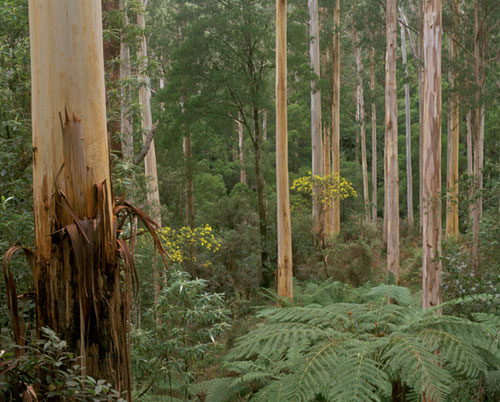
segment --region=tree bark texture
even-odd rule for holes
[[[423,38],[424,74],[424,86],[423,91],[424,99],[423,130],[423,167],[424,171],[423,182],[423,205],[424,209],[423,218],[423,268],[422,272],[423,300],[423,308],[439,305],[442,300],[440,287],[442,266],[441,261],[441,246],[442,226],[440,193],[441,189],[441,76],[442,8],[440,0],[424,1],[424,34]]]
[[[396,83],[396,62],[397,40],[397,13],[396,0],[387,0],[386,5],[386,33],[387,41],[386,58],[385,109],[385,126],[386,148],[387,174],[386,190],[387,196],[387,264],[388,272],[394,276],[395,283],[399,283],[399,262],[400,258],[399,243],[399,190],[398,167],[398,138],[397,121],[398,111]]]
[[[450,110],[448,148],[447,153],[447,186],[446,209],[446,238],[458,236],[459,232],[458,184],[459,176],[459,128],[460,124],[459,115],[459,97],[457,91],[457,74],[455,65],[457,54],[457,43],[458,37],[451,34],[449,47],[450,63],[450,89],[451,93],[450,98]],[[453,0],[453,23],[454,29],[458,29],[459,4],[457,0]]]
[[[321,92],[317,80],[319,80],[320,74],[319,30],[319,19],[318,0],[309,0],[308,5],[310,20],[310,57],[311,67],[316,77],[311,82],[311,128],[312,150],[312,170],[313,180],[316,176],[323,177],[323,158],[321,100]],[[323,243],[323,229],[322,225],[323,219],[323,208],[320,199],[319,194],[321,190],[320,185],[313,181],[313,193],[312,198],[313,206],[312,217],[313,233],[318,243]]]
[[[243,125],[241,121],[241,113],[237,122],[238,134],[239,159],[240,163],[240,182],[246,184],[247,182],[247,178],[245,166],[244,142],[243,129]]]
[[[358,35],[356,30],[354,30],[355,53],[357,72],[357,85],[356,89],[357,109],[357,120],[360,127],[361,155],[361,160],[363,184],[363,193],[365,208],[366,219],[369,220],[370,216],[370,203],[369,196],[368,173],[366,145],[365,120],[364,90],[363,83],[364,85],[363,75],[363,69],[364,69],[361,56],[361,44],[360,46]]]
[[[276,7],[276,163],[277,185],[277,214],[278,250],[278,296],[293,298],[292,246],[289,193],[288,160],[287,119],[287,46],[286,38],[287,12],[287,0],[276,0]]]
[[[145,13],[147,5],[147,0],[141,0],[141,9],[137,14],[137,24],[139,29],[143,32],[140,40],[139,59],[140,66],[139,79],[141,85],[139,91],[139,98],[143,135],[143,143],[148,140],[147,135],[153,128],[150,100],[151,96],[150,80],[146,72],[147,60],[148,56],[147,49],[147,41],[144,33],[145,27]],[[158,225],[162,228],[159,189],[154,138],[151,140],[149,150],[144,158],[145,170],[145,175],[148,180],[147,193],[147,200],[151,216]],[[159,296],[160,288],[156,260],[155,256],[153,262],[154,295],[155,307],[159,302]]]
[[[37,329],[48,325],[67,342],[69,350],[82,358],[83,373],[96,378],[104,378],[120,391],[130,390],[129,357],[126,335],[130,308],[123,292],[118,254],[109,165],[109,146],[107,133],[102,30],[102,13],[100,0],[54,0],[50,1],[30,0],[29,9],[32,85],[33,173],[36,257],[34,277],[37,311]]]
[[[411,149],[411,127],[410,104],[409,77],[407,61],[406,43],[405,28],[402,22],[400,25],[401,39],[401,51],[405,77],[405,83],[404,87],[405,95],[405,106],[406,150],[406,162],[407,184],[407,216],[410,227],[413,227],[414,220],[413,209],[413,191],[412,172]],[[403,19],[404,13],[401,7],[400,9],[400,13],[402,21],[407,19]]]
[[[128,81],[131,77],[130,52],[130,48],[123,34],[122,35],[120,41],[120,73],[121,89],[120,126],[120,130],[122,138],[122,153],[125,161],[133,161],[134,157],[133,146],[133,128],[132,119],[129,110],[131,91],[131,87]],[[120,0],[120,9],[124,14],[124,24],[126,28],[128,25],[128,18],[125,10],[127,5],[125,0]]]
[[[336,0],[334,12],[334,27],[332,71],[332,121],[332,138],[331,142],[332,152],[332,174],[340,175],[340,86],[341,88],[340,75],[341,68],[340,59],[341,52],[340,35],[340,0]],[[334,235],[340,233],[340,197],[336,196],[333,200],[332,213],[332,230]]]
[[[377,120],[376,113],[375,90],[375,49],[376,48],[372,47],[370,53],[370,87],[372,99],[371,108],[371,124],[372,154],[372,205],[372,222],[375,223],[377,222]]]

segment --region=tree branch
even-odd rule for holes
[[[153,124],[146,137],[145,142],[140,152],[134,160],[134,163],[137,165],[144,159],[148,152],[151,144],[152,142],[158,126],[158,121]]]

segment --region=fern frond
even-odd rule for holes
[[[375,287],[371,288],[365,295],[368,300],[375,299],[382,301],[391,301],[401,306],[407,306],[412,305],[413,301],[410,291],[406,288],[393,285],[382,285]]]

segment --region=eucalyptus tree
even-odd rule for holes
[[[263,110],[269,107],[270,72],[273,67],[274,44],[271,29],[273,25],[273,6],[266,1],[234,0],[219,2],[197,0],[195,1],[172,2],[175,10],[174,24],[184,23],[182,30],[183,40],[171,44],[171,65],[168,75],[169,85],[166,89],[172,91],[172,100],[181,86],[186,97],[186,109],[189,114],[186,118],[191,121],[209,116],[218,116],[231,121],[240,121],[252,145],[254,158],[255,182],[249,182],[249,186],[255,186],[259,219],[259,230],[261,242],[261,260],[263,266],[267,266],[268,257],[267,236],[267,204],[265,192],[265,183],[262,167],[263,140],[261,116]],[[271,272],[266,269],[264,279],[268,284],[271,279]],[[187,106],[192,104],[191,111]]]

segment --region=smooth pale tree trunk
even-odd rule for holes
[[[144,33],[145,27],[145,9],[147,6],[147,0],[142,0],[141,9],[137,14],[137,24],[142,33],[140,41],[140,46],[138,54],[140,64],[139,79],[141,86],[139,90],[139,99],[141,114],[141,119],[143,134],[143,141],[146,142],[147,136],[153,127],[150,102],[151,94],[150,82],[146,72],[147,60],[148,54],[146,37]],[[148,152],[144,158],[145,168],[145,175],[148,181],[147,192],[146,196],[152,218],[160,227],[162,226],[161,217],[160,203],[157,168],[154,138],[152,138]],[[156,255],[154,255],[153,259],[154,303],[158,307],[160,287],[157,266]]]
[[[287,0],[276,0],[276,7],[276,163],[277,185],[277,208],[278,254],[278,296],[293,298],[292,246],[289,194],[288,159],[287,120],[287,58],[286,27]]]
[[[442,269],[441,254],[442,219],[441,214],[441,112],[441,68],[442,12],[441,0],[432,0],[424,2],[424,33],[423,37],[424,63],[424,94],[423,134],[423,166],[424,170],[423,183],[423,200],[424,204],[423,223],[423,268],[422,272],[423,304],[424,308],[435,306],[441,303],[441,273]]]
[[[404,87],[405,95],[405,111],[406,145],[407,194],[407,217],[410,227],[413,227],[414,220],[413,209],[413,192],[412,173],[411,150],[411,128],[410,105],[409,77],[407,61],[406,43],[405,28],[402,22],[400,25],[401,39],[401,51],[405,77],[405,83]],[[399,8],[402,21],[404,13],[401,7],[400,10]]]
[[[331,133],[328,126],[325,123],[323,130],[324,131],[323,138],[323,149],[324,153],[323,157],[324,165],[324,173],[325,177],[331,175]],[[330,245],[333,234],[332,215],[332,211],[331,204],[332,200],[329,200],[330,204],[325,204],[324,211],[324,231],[325,245]]]
[[[371,107],[371,126],[372,136],[371,134],[372,142],[372,189],[372,222],[375,223],[377,222],[377,122],[376,113],[375,90],[375,49],[376,48],[372,47],[370,53],[370,88],[372,100]]]
[[[117,257],[118,253],[109,166],[109,149],[106,120],[101,0],[29,0],[29,11],[32,88],[33,166],[35,237],[36,251],[34,271],[34,280],[38,331],[43,326],[50,327],[67,342],[69,352],[82,357],[83,375],[106,379],[119,391],[130,390],[129,357],[127,335],[130,307],[122,289],[121,270]]]
[[[340,175],[340,89],[341,85],[340,78],[340,72],[341,68],[340,61],[341,50],[340,37],[340,0],[336,0],[334,12],[334,27],[332,73],[332,123],[332,138],[331,142],[332,152],[332,174],[336,176]],[[338,195],[333,198],[332,215],[332,230],[334,235],[340,233],[340,198]]]
[[[449,133],[447,155],[447,186],[446,209],[446,238],[457,237],[459,233],[458,183],[459,177],[459,127],[460,123],[459,118],[459,97],[457,91],[457,74],[455,66],[457,55],[457,43],[458,37],[451,34],[449,47],[450,63],[450,89],[451,93],[450,98],[450,108]],[[458,29],[458,16],[460,12],[458,0],[453,0],[453,23],[454,29]]]
[[[357,31],[354,29],[354,41],[356,45],[355,54],[357,73],[357,81],[356,96],[358,108],[357,109],[357,119],[360,126],[361,156],[361,160],[363,183],[363,193],[365,208],[366,219],[370,220],[370,207],[368,177],[367,155],[366,148],[365,117],[364,92],[363,83],[364,85],[363,74],[363,65],[361,55],[361,49]]]
[[[121,90],[120,129],[122,137],[122,147],[123,159],[126,161],[133,161],[134,156],[133,145],[133,128],[132,119],[129,110],[131,86],[127,81],[131,79],[130,48],[122,34],[120,42],[120,70]],[[128,18],[126,12],[124,11],[127,5],[125,0],[120,0],[119,8],[124,14],[124,26],[128,27]]]
[[[397,13],[396,0],[387,0],[386,5],[386,35],[387,39],[386,62],[385,105],[385,126],[386,148],[386,159],[387,165],[386,182],[387,204],[386,202],[387,216],[387,266],[389,275],[392,276],[395,283],[399,283],[399,264],[400,260],[399,241],[399,199],[398,166],[398,138],[397,119],[398,115],[396,71],[397,29]]]
[[[310,53],[311,67],[316,76],[315,80],[311,81],[311,127],[312,149],[312,172],[313,178],[318,177],[323,177],[323,158],[321,100],[321,92],[317,82],[320,76],[319,28],[319,21],[318,0],[309,0],[308,5],[310,20]],[[313,233],[318,244],[322,243],[324,238],[322,225],[323,221],[323,210],[319,195],[321,191],[321,185],[313,181],[313,206],[312,217]]]
[[[247,178],[245,166],[244,143],[243,129],[243,125],[241,121],[241,113],[237,122],[238,134],[239,159],[240,163],[240,182],[246,184],[247,182]]]
[[[484,30],[483,23],[480,19],[480,5],[478,0],[474,0],[474,38],[473,42],[474,48],[474,81],[475,85],[474,102],[474,109],[472,115],[473,154],[474,196],[474,201],[472,209],[472,253],[473,267],[476,273],[479,273],[480,263],[479,253],[480,243],[480,223],[482,212],[482,196],[481,196],[483,180],[484,142],[484,108],[481,104],[481,99],[484,92],[485,77],[484,54]]]

